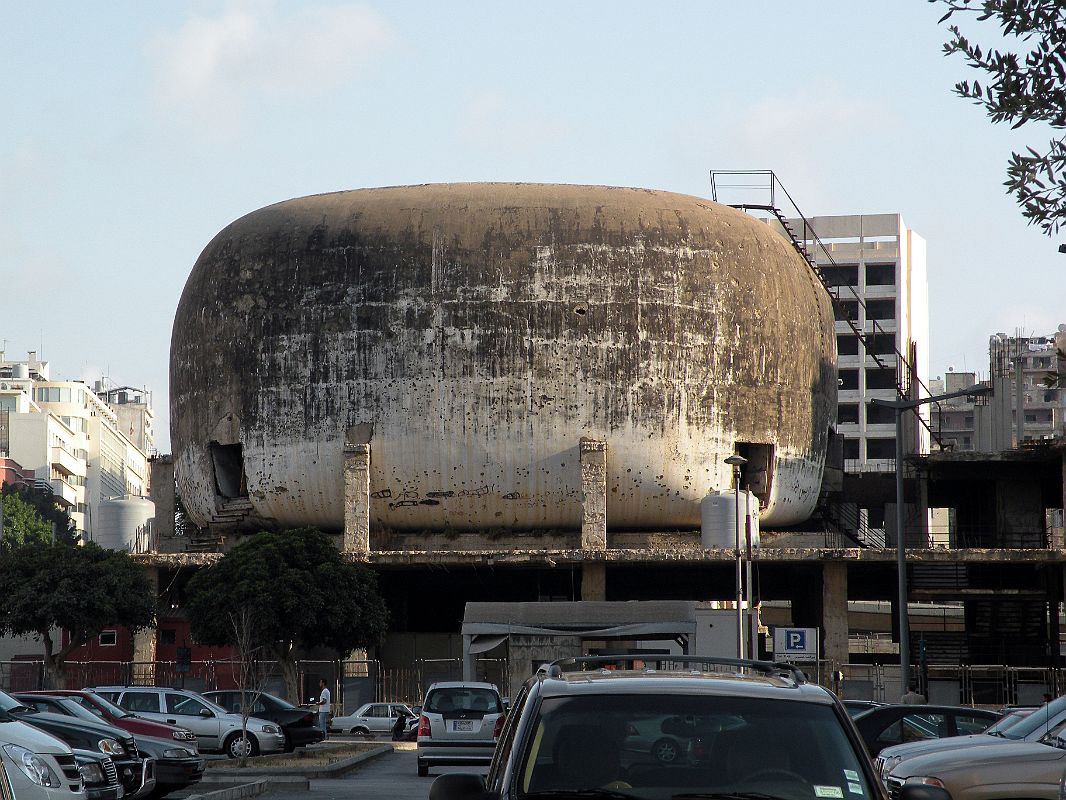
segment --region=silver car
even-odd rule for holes
[[[367,703],[360,707],[357,711],[350,715],[334,716],[329,724],[331,730],[366,736],[391,733],[394,725],[401,713],[415,724],[417,716],[413,710],[405,704],[399,703]]]
[[[417,770],[419,776],[426,776],[431,765],[478,765],[487,766],[490,762],[503,725],[505,714],[499,691],[495,685],[488,683],[447,682],[432,684],[427,692],[420,719],[417,740]]]
[[[279,726],[266,720],[250,717],[247,724],[247,741],[242,736],[242,718],[240,714],[233,714],[195,692],[182,689],[134,686],[130,687],[105,686],[90,689],[138,716],[190,729],[196,735],[199,749],[203,751],[221,751],[233,758],[284,751],[285,742],[284,734]]]

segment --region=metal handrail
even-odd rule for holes
[[[727,205],[745,211],[757,210],[768,212],[774,216],[796,250],[810,266],[831,299],[834,309],[834,316],[846,321],[865,351],[881,369],[888,369],[887,365],[873,349],[868,339],[880,335],[892,335],[894,354],[897,360],[896,369],[896,392],[901,399],[909,399],[909,380],[915,381],[920,389],[924,389],[928,397],[931,393],[918,376],[912,365],[895,344],[895,335],[886,331],[876,319],[866,319],[873,329],[871,335],[860,329],[856,323],[845,311],[838,296],[833,291],[826,279],[819,264],[809,251],[805,242],[813,242],[830,265],[838,266],[830,252],[784,186],[772,170],[710,170],[712,200],[719,203],[718,188],[762,189],[769,192],[769,204],[740,203]],[[804,238],[800,240],[776,202],[778,187],[796,213],[795,217],[803,221]],[[754,175],[769,176],[769,186],[760,187],[750,184],[729,184],[719,182],[719,175]],[[921,415],[919,409],[914,408],[914,416],[936,442],[939,448],[944,444],[938,434]],[[860,307],[866,312],[867,306],[853,286],[845,284]],[[907,383],[902,379],[903,374],[907,376]]]

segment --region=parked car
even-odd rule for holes
[[[862,700],[844,699],[842,703],[849,715],[854,717],[867,711],[887,705],[886,703],[872,700]]]
[[[201,780],[206,766],[205,761],[197,752],[195,736],[190,733],[191,740],[176,741],[172,738],[160,739],[143,735],[135,738],[141,758],[154,760],[155,786],[148,795],[153,798],[161,798],[172,792],[185,788]],[[15,698],[42,711],[72,716],[92,722],[99,722],[100,718],[90,710],[90,706],[84,705],[71,696],[53,696],[37,692],[15,694]],[[167,731],[183,731],[179,728],[145,720],[139,720],[143,725],[154,726]]]
[[[500,694],[496,686],[489,683],[440,682],[430,686],[425,696],[417,734],[417,771],[419,776],[427,776],[430,766],[447,765],[487,765],[491,760],[505,717]]]
[[[642,661],[658,665],[653,669],[633,669],[616,657],[579,658],[552,663],[532,677],[516,696],[486,777],[456,773],[439,776],[430,789],[429,800],[473,800],[490,796],[505,798],[565,795],[572,797],[703,799],[707,798],[859,798],[881,800],[888,798],[865,749],[843,706],[829,690],[807,683],[801,671],[786,664],[671,655],[669,664],[641,655]],[[665,764],[649,752],[635,753],[624,749],[628,724],[658,716],[663,720],[692,714],[706,723],[718,719],[718,734],[708,738],[711,757],[697,766],[683,761]],[[922,787],[906,787],[897,800],[919,800]]]
[[[0,759],[15,798],[19,800],[85,800],[86,793],[79,765],[71,748],[61,740],[10,715],[0,711]]]
[[[1034,742],[1012,741],[997,747],[971,747],[917,756],[903,761],[888,774],[887,783],[890,793],[914,785],[939,789],[941,800],[985,800],[990,797],[999,800],[1058,800],[1060,786],[1066,767],[1066,722]]]
[[[224,752],[231,758],[268,753],[283,752],[286,739],[278,725],[252,716],[247,721],[247,740],[242,734],[243,721],[240,715],[231,713],[196,693],[188,690],[156,687],[134,687],[109,686],[95,688],[91,690],[127,710],[146,718],[188,728],[196,735],[199,750]]]
[[[80,704],[87,710],[104,722],[125,730],[139,738],[145,736],[161,739],[172,739],[196,751],[196,735],[187,728],[142,718],[114,704],[101,695],[85,690],[56,689],[25,692],[18,693],[17,697],[28,703],[29,696],[42,695],[67,697]]]
[[[1015,741],[1037,742],[1053,727],[1066,721],[1066,697],[1055,700],[1018,719],[1001,719],[980,734],[912,742],[884,748],[877,757],[876,763],[883,780],[887,780],[887,775],[902,761],[920,755],[943,752],[971,747],[996,746]]]
[[[925,704],[892,704],[869,710],[854,717],[854,722],[870,754],[876,757],[884,748],[908,742],[945,738],[982,732],[1002,716],[996,712],[973,708]]]
[[[333,717],[330,723],[330,730],[366,736],[390,734],[397,719],[401,713],[410,720],[408,728],[417,727],[419,717],[413,709],[403,703],[366,703],[352,714]]]
[[[306,708],[300,708],[285,700],[270,694],[245,692],[249,702],[251,714],[257,718],[273,722],[281,728],[285,739],[285,749],[288,753],[298,747],[322,741],[324,735],[319,726],[314,712]],[[240,714],[242,710],[242,692],[238,690],[217,690],[202,692],[203,696],[232,713]]]
[[[70,716],[39,711],[22,703],[10,695],[0,691],[0,708],[5,713],[61,739],[72,748],[80,764],[85,763],[85,753],[93,755],[92,765],[104,771],[105,782],[85,780],[88,795],[95,800],[112,800],[111,795],[114,788],[110,780],[110,774],[113,770],[119,782],[118,797],[128,796],[139,797],[147,795],[154,787],[154,765],[140,756],[134,737],[122,730],[95,720],[90,721]],[[106,756],[108,761],[99,763],[98,755]]]

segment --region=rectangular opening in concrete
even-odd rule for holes
[[[213,442],[209,445],[214,475],[216,493],[222,497],[230,499],[234,498],[247,497],[247,482],[243,462],[243,448],[240,443],[225,445]]]
[[[741,486],[752,492],[759,499],[761,506],[766,507],[769,503],[773,478],[774,452],[774,445],[770,444],[736,442],[736,453],[747,459],[747,463],[741,468]]]

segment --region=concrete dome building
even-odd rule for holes
[[[641,189],[529,184],[450,184],[356,190],[294,199],[253,212],[228,226],[205,248],[190,275],[177,310],[171,346],[171,426],[178,493],[197,524],[225,521],[249,529],[311,525],[337,531],[345,526],[345,446],[370,445],[369,524],[387,530],[573,530],[582,520],[581,437],[606,442],[606,516],[613,530],[671,530],[699,528],[701,498],[732,485],[725,457],[737,450],[749,459],[744,479],[760,500],[762,526],[788,525],[807,519],[815,504],[836,403],[835,333],[830,299],[805,261],[781,235],[744,213],[694,197]]]

